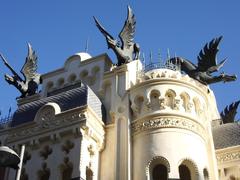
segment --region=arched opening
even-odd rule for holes
[[[91,169],[87,167],[86,170],[86,180],[93,180],[93,173]]]
[[[179,166],[179,172],[180,180],[191,180],[191,171],[190,170],[186,165],[182,164]]]
[[[157,90],[152,90],[150,94],[150,98],[151,106],[152,110],[155,110],[160,109],[160,101],[159,103],[160,92]]]
[[[59,80],[58,78],[57,85],[58,87],[62,87],[63,86],[65,82],[64,78],[60,78]]]
[[[168,170],[166,166],[162,164],[158,164],[153,168],[152,173],[152,180],[167,180],[168,178]]]
[[[50,81],[48,82],[46,88],[47,86],[47,91],[51,91],[53,89],[54,85],[52,81]]]
[[[71,74],[68,78],[68,82],[70,83],[74,83],[74,82],[76,79],[77,78],[75,74]]]
[[[188,112],[190,111],[189,104],[190,97],[186,92],[182,92],[184,93],[181,93],[180,97],[181,97],[183,104],[182,104],[185,111]]]
[[[172,110],[174,107],[174,100],[176,96],[176,93],[172,90],[168,90],[165,95],[165,102],[166,106],[171,108]]]
[[[141,113],[144,100],[144,97],[139,95],[138,95],[134,98],[134,102],[136,107],[135,106],[135,110],[137,113]]]
[[[203,171],[204,179],[205,180],[209,180],[209,174],[207,169],[205,167]]]
[[[198,115],[199,117],[201,110],[201,104],[199,99],[195,97],[193,100],[195,111],[196,115]]]
[[[170,165],[167,159],[161,156],[155,156],[157,157],[153,157],[149,162],[146,168],[146,172],[147,178],[149,180],[167,180],[168,178],[168,174],[170,171]]]

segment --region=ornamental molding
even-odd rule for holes
[[[240,146],[239,149],[236,153],[236,151],[234,152],[229,152],[218,154],[216,156],[218,164],[219,163],[223,163],[235,161],[240,161]]]
[[[63,127],[67,127],[75,124],[78,123],[82,122],[86,119],[85,114],[84,112],[80,113],[78,112],[74,112],[76,113],[66,114],[67,115],[60,114],[56,116],[51,120],[44,121],[32,123],[29,125],[13,128],[10,131],[6,140],[7,142],[8,143],[24,139],[30,138],[34,136],[43,134],[44,133],[49,132],[54,133],[55,130]]]
[[[134,135],[140,133],[144,131],[157,129],[164,128],[177,128],[189,130],[200,135],[202,137],[204,136],[206,132],[205,131],[203,126],[202,126],[198,123],[190,119],[174,117],[161,117],[159,118],[155,118],[138,120],[134,121],[131,125],[131,128]]]
[[[137,86],[141,86],[142,82],[144,84],[151,82],[160,81],[158,80],[165,81],[172,81],[175,83],[180,83],[185,85],[191,88],[195,87],[194,88],[202,92],[208,92],[208,86],[204,85],[197,81],[191,78],[187,75],[181,74],[180,72],[176,71],[159,69],[155,69],[155,70],[145,73],[141,71],[138,72],[137,79]]]

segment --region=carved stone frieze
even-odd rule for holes
[[[195,132],[202,136],[204,134],[205,134],[204,128],[198,123],[193,121],[193,120],[182,118],[178,118],[162,117],[160,118],[150,119],[138,120],[132,123],[131,125],[132,131],[134,134],[139,133],[143,131],[154,129],[163,128],[173,127],[185,129]]]
[[[218,163],[222,163],[226,162],[239,160],[240,162],[240,151],[236,151],[238,152],[230,152],[219,154],[217,154],[217,159]]]
[[[43,132],[50,130],[53,130],[60,127],[65,127],[72,124],[76,123],[78,121],[84,120],[85,118],[85,117],[84,113],[75,112],[77,113],[69,114],[64,116],[58,117],[56,116],[53,120],[49,121],[42,121],[42,123],[37,123],[31,126],[32,127],[27,127],[19,129],[15,129],[14,131],[10,132],[8,137],[7,138],[7,142],[9,142],[24,138],[31,137],[40,133]]]

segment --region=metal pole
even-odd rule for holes
[[[24,156],[25,149],[25,145],[22,145],[21,148],[20,160],[19,167],[17,171],[17,173],[16,180],[20,180],[21,173],[23,160]]]

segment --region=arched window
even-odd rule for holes
[[[209,180],[209,174],[206,168],[205,167],[203,171],[204,179],[205,180]]]
[[[174,107],[174,100],[176,96],[176,93],[172,90],[170,89],[166,92],[165,97],[165,105],[171,108],[172,110]]]
[[[157,157],[153,157],[149,162],[146,168],[146,172],[147,178],[149,180],[167,180],[168,178],[168,174],[170,171],[170,165],[167,159],[161,156],[155,156]]]
[[[153,168],[152,173],[152,180],[167,180],[168,178],[168,171],[167,167],[162,164],[158,164]]]
[[[93,180],[93,173],[91,169],[87,167],[86,170],[86,180]]]
[[[185,165],[181,164],[179,167],[179,172],[180,180],[191,180],[191,173],[189,168]]]
[[[151,106],[153,110],[156,110],[160,108],[160,104],[159,100],[160,92],[157,90],[152,90],[150,94],[150,98]]]

